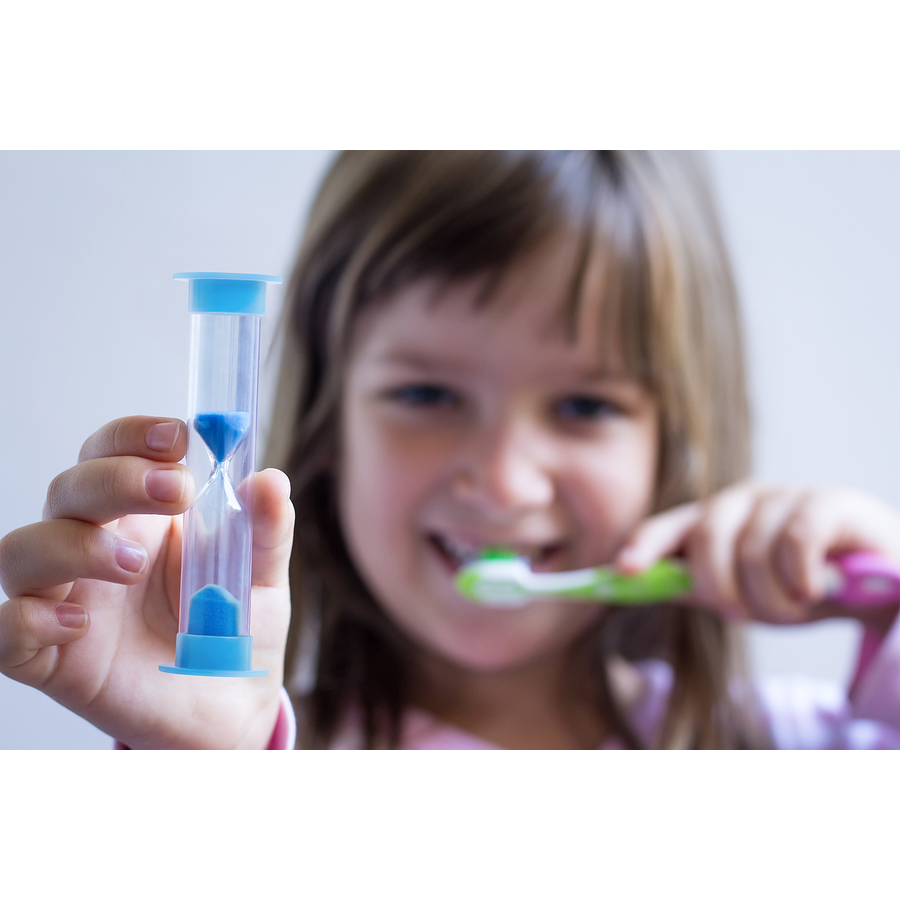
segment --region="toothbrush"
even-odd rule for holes
[[[590,601],[614,604],[641,605],[673,600],[689,594],[692,583],[688,571],[682,564],[670,559],[662,559],[636,575],[624,575],[607,566],[565,572],[533,573],[527,560],[499,547],[484,550],[481,558],[462,567],[455,579],[456,587],[463,596],[482,605],[506,607],[520,606],[536,600],[556,599]],[[826,568],[826,597],[854,606],[877,605],[900,599],[900,565],[877,554],[860,552],[829,559]]]
[[[624,575],[609,567],[598,567],[565,572],[533,573],[527,560],[510,551],[498,548],[490,548],[483,551],[481,558],[462,567],[455,579],[457,589],[467,598],[481,604],[496,606],[517,606],[536,600],[561,599],[637,604],[660,602],[685,595],[691,590],[691,581],[686,569],[674,560],[663,559],[637,575]]]

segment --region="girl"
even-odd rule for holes
[[[270,460],[291,478],[269,469],[256,477],[253,604],[254,664],[271,670],[266,679],[172,679],[155,668],[171,655],[177,623],[180,530],[172,516],[189,506],[193,487],[182,465],[187,428],[176,420],[127,419],[105,426],[84,445],[78,465],[51,483],[43,522],[12,532],[0,544],[0,579],[11,600],[0,609],[0,670],[46,692],[131,747],[293,747],[296,713],[301,747],[687,747],[900,745],[900,709],[890,701],[900,684],[894,605],[858,613],[868,630],[850,703],[822,694],[752,689],[740,669],[732,624],[747,619],[786,624],[851,613],[822,600],[826,554],[866,548],[900,559],[900,517],[876,500],[850,491],[768,487],[748,482],[748,414],[735,290],[703,168],[695,157],[680,154],[576,153],[353,153],[340,156],[320,189],[290,287]],[[665,555],[683,555],[696,587],[684,603],[633,609],[556,602],[499,610],[470,605],[452,587],[458,566],[490,544],[512,548],[545,572],[607,563],[636,572]]]

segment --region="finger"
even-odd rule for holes
[[[100,527],[72,519],[58,519],[39,522],[13,531],[0,540],[0,584],[7,595],[32,594],[52,588],[63,589],[59,600],[67,593],[69,584],[79,578],[88,578],[123,584],[134,584],[141,580],[147,568],[148,556],[146,549],[138,543],[126,540]]]
[[[275,469],[268,469],[256,474],[254,497],[254,513],[252,579],[254,585],[270,587],[288,587],[288,571],[293,539],[294,509],[290,499],[290,481],[284,473]]]
[[[60,474],[50,483],[44,509],[44,519],[59,518],[72,518],[102,526],[128,514],[150,514],[173,515],[186,511],[193,499],[193,480],[189,471],[185,466],[177,464],[161,464],[134,457],[109,457],[87,460]]]
[[[821,598],[826,588],[825,563],[827,555],[861,550],[883,553],[894,558],[900,558],[900,519],[893,509],[872,497],[855,491],[837,490],[819,490],[805,493],[784,525],[777,547],[776,564],[796,593],[803,598]]]
[[[778,538],[798,501],[798,495],[794,492],[777,491],[760,497],[737,539],[736,558],[737,575],[744,602],[758,620],[786,623],[799,621],[805,617],[805,608],[800,596],[791,590],[791,584],[780,574],[775,552]]]
[[[177,419],[136,416],[118,419],[106,424],[86,440],[79,454],[79,462],[106,457],[129,456],[145,457],[158,461],[177,462],[183,458],[187,450],[188,430],[186,424]]]
[[[792,595],[808,602],[822,597],[825,591],[825,557],[834,530],[816,508],[814,497],[806,496],[801,498],[784,521],[773,552],[773,565]]]
[[[79,639],[87,633],[90,621],[87,611],[75,604],[57,602],[41,598],[24,596],[12,598],[0,606],[0,672],[17,679],[16,670],[30,662],[43,650]]]
[[[701,506],[697,503],[689,503],[671,509],[646,519],[636,530],[617,555],[615,563],[620,570],[627,573],[635,573],[641,571],[664,556],[675,553],[682,548],[686,537],[695,526],[701,517]]]
[[[686,539],[686,555],[694,583],[691,596],[702,605],[714,610],[729,620],[747,619],[747,612],[741,600],[741,594],[735,568],[735,543],[753,507],[755,492],[749,488],[742,487],[722,492],[704,504],[702,517]]]

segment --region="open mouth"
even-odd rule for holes
[[[528,561],[533,571],[550,571],[563,546],[561,542],[527,546],[513,543],[507,544],[483,544],[477,545],[451,538],[445,535],[431,533],[427,535],[428,542],[453,574],[463,566],[480,558],[485,549],[489,547],[502,547],[516,553]]]

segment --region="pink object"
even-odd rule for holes
[[[876,605],[892,602],[900,602],[900,565],[878,554],[866,552],[858,552],[828,559],[835,576],[835,581],[827,592],[829,597],[849,605],[857,606]]]
[[[266,749],[273,750],[292,750],[295,746],[297,734],[297,726],[292,704],[286,689],[282,687],[280,693],[280,706],[278,715],[271,739]]]

